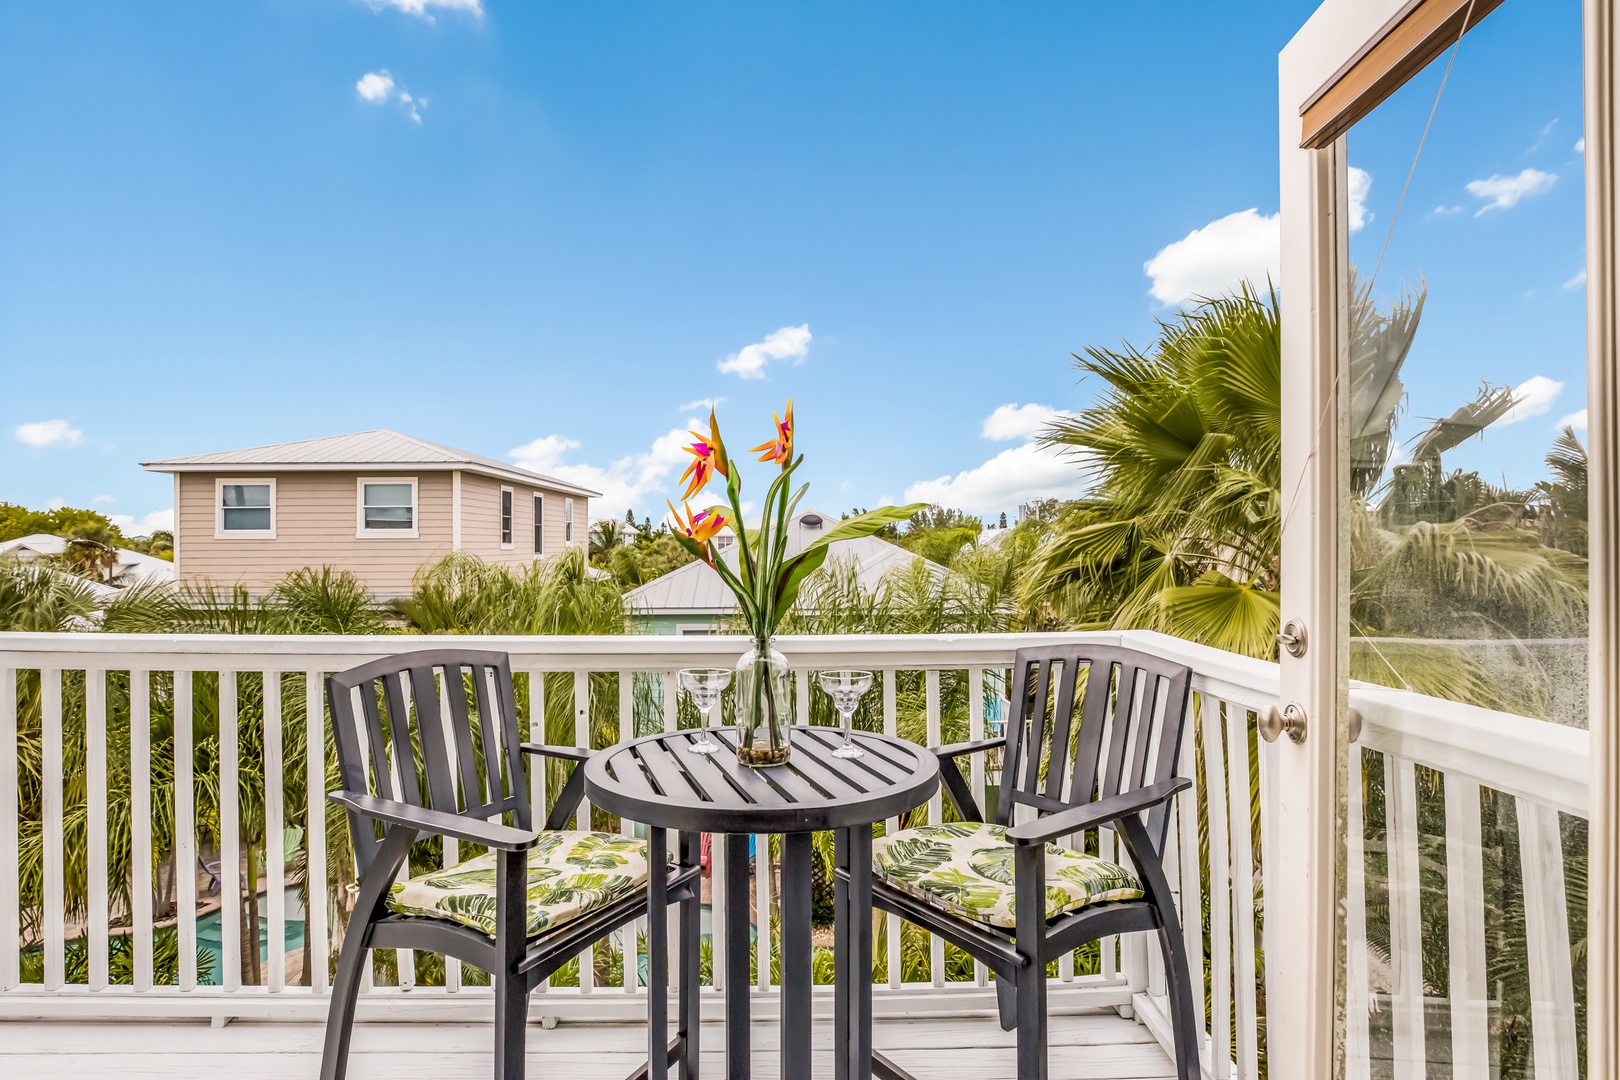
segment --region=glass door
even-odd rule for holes
[[[1285,489],[1285,549],[1317,555],[1284,568],[1284,615],[1312,624],[1311,665],[1284,665],[1284,693],[1308,718],[1305,743],[1279,749],[1279,765],[1301,796],[1312,774],[1313,826],[1289,824],[1296,849],[1314,858],[1310,885],[1279,882],[1278,899],[1329,900],[1297,922],[1332,942],[1331,1073],[1354,1080],[1576,1078],[1586,1076],[1589,559],[1582,8],[1579,0],[1508,0],[1357,120],[1313,160],[1321,182],[1311,225],[1322,308],[1311,313],[1315,352],[1284,353],[1284,365],[1318,363],[1312,416],[1295,420],[1292,463],[1313,503],[1296,519]],[[1307,309],[1287,294],[1309,276],[1288,276],[1288,221],[1284,220],[1284,321]]]

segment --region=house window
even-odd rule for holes
[[[536,556],[543,553],[543,496],[537,493],[533,496],[534,518],[533,549]]]
[[[275,481],[270,479],[256,480],[221,480],[217,482],[216,517],[216,536],[243,538],[275,538]]]
[[[501,491],[501,544],[504,549],[510,549],[513,545],[513,489],[504,487]]]
[[[574,502],[573,498],[566,498],[565,502],[564,525],[564,535],[565,543],[572,543],[574,536]]]
[[[358,519],[357,536],[417,537],[417,486],[415,478],[401,479],[377,479],[361,478],[358,482]]]

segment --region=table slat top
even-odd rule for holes
[[[736,760],[737,728],[710,728],[710,734],[723,748],[712,756],[690,752],[694,731],[665,732],[598,751],[586,765],[586,794],[593,805],[637,822],[674,829],[722,833],[774,833],[846,828],[875,822],[910,810],[928,799],[937,790],[939,771],[935,756],[924,747],[870,732],[855,732],[853,737],[866,753],[860,758],[835,758],[831,752],[843,741],[841,730],[795,726],[790,732],[790,757],[785,765],[754,769]]]

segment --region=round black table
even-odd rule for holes
[[[860,758],[833,757],[843,732],[832,728],[796,727],[790,731],[791,755],[784,765],[755,770],[736,761],[737,729],[710,728],[723,750],[708,756],[689,751],[696,731],[664,733],[617,745],[596,753],[585,766],[585,792],[591,804],[630,820],[689,834],[710,833],[725,835],[727,1059],[729,1080],[745,1080],[750,1074],[750,993],[748,845],[750,833],[783,833],[781,868],[781,1071],[783,1080],[809,1080],[811,1073],[811,833],[835,830],[839,873],[835,877],[835,1047],[837,1080],[866,1080],[872,1073],[871,1022],[872,920],[871,891],[871,825],[919,806],[938,790],[939,772],[936,756],[924,747],[881,735],[859,732],[853,737],[866,753]],[[682,986],[682,1015],[697,1016],[684,996],[697,990]],[[696,1062],[683,1060],[683,1076],[696,1077]],[[878,1057],[879,1072],[892,1076],[893,1065]]]

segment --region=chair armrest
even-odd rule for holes
[[[1191,778],[1179,777],[1142,788],[1126,792],[1054,814],[1008,829],[1004,836],[1015,844],[1028,845],[1041,843],[1139,813],[1193,786]]]
[[[519,748],[525,753],[583,763],[591,758],[595,752],[589,749],[569,746],[528,743],[522,743]]]
[[[500,824],[368,795],[339,790],[328,793],[331,800],[362,816],[406,827],[420,832],[452,837],[461,841],[507,851],[520,851],[534,847],[538,838],[537,834]]]
[[[942,761],[948,760],[1005,746],[1007,738],[1000,737],[950,745],[934,748],[932,752]]]

